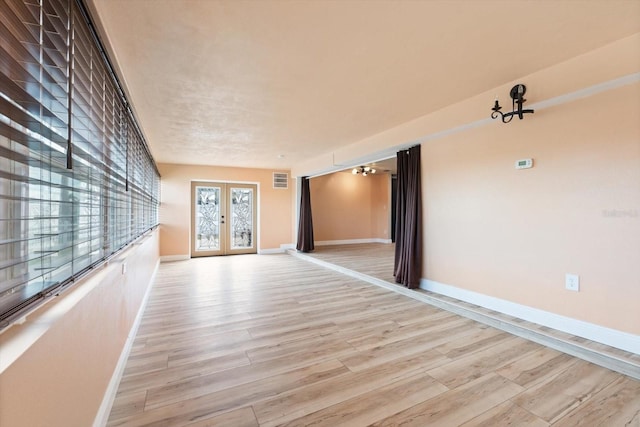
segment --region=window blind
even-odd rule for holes
[[[92,25],[83,3],[78,0],[0,0],[0,185],[0,328],[23,310],[43,299],[57,288],[71,283],[156,225],[158,221],[159,174],[144,138]]]

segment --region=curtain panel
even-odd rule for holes
[[[418,288],[422,272],[422,221],[421,188],[420,146],[416,146],[397,153],[397,185],[396,224],[395,233],[396,241],[394,265],[394,274],[396,282],[412,289]]]
[[[310,252],[314,250],[314,243],[313,228],[311,206],[309,181],[309,177],[303,177],[302,180],[299,223],[296,250],[303,252]]]

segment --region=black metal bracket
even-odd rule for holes
[[[494,119],[500,117],[503,123],[509,123],[516,114],[521,121],[523,118],[524,114],[534,113],[534,109],[523,109],[523,104],[527,101],[523,97],[526,92],[526,86],[522,84],[517,84],[510,90],[510,96],[512,99],[512,111],[507,113],[503,113],[500,111],[502,107],[500,106],[497,97],[495,103],[492,109],[491,118]]]

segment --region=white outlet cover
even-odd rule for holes
[[[565,281],[565,286],[567,290],[575,291],[579,291],[579,276],[574,274],[566,274]]]

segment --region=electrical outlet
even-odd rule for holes
[[[124,275],[126,274],[127,267],[126,263],[122,263],[122,265],[121,274]]]
[[[566,274],[565,282],[565,286],[567,290],[575,291],[578,292],[579,290],[579,276],[574,274]]]

